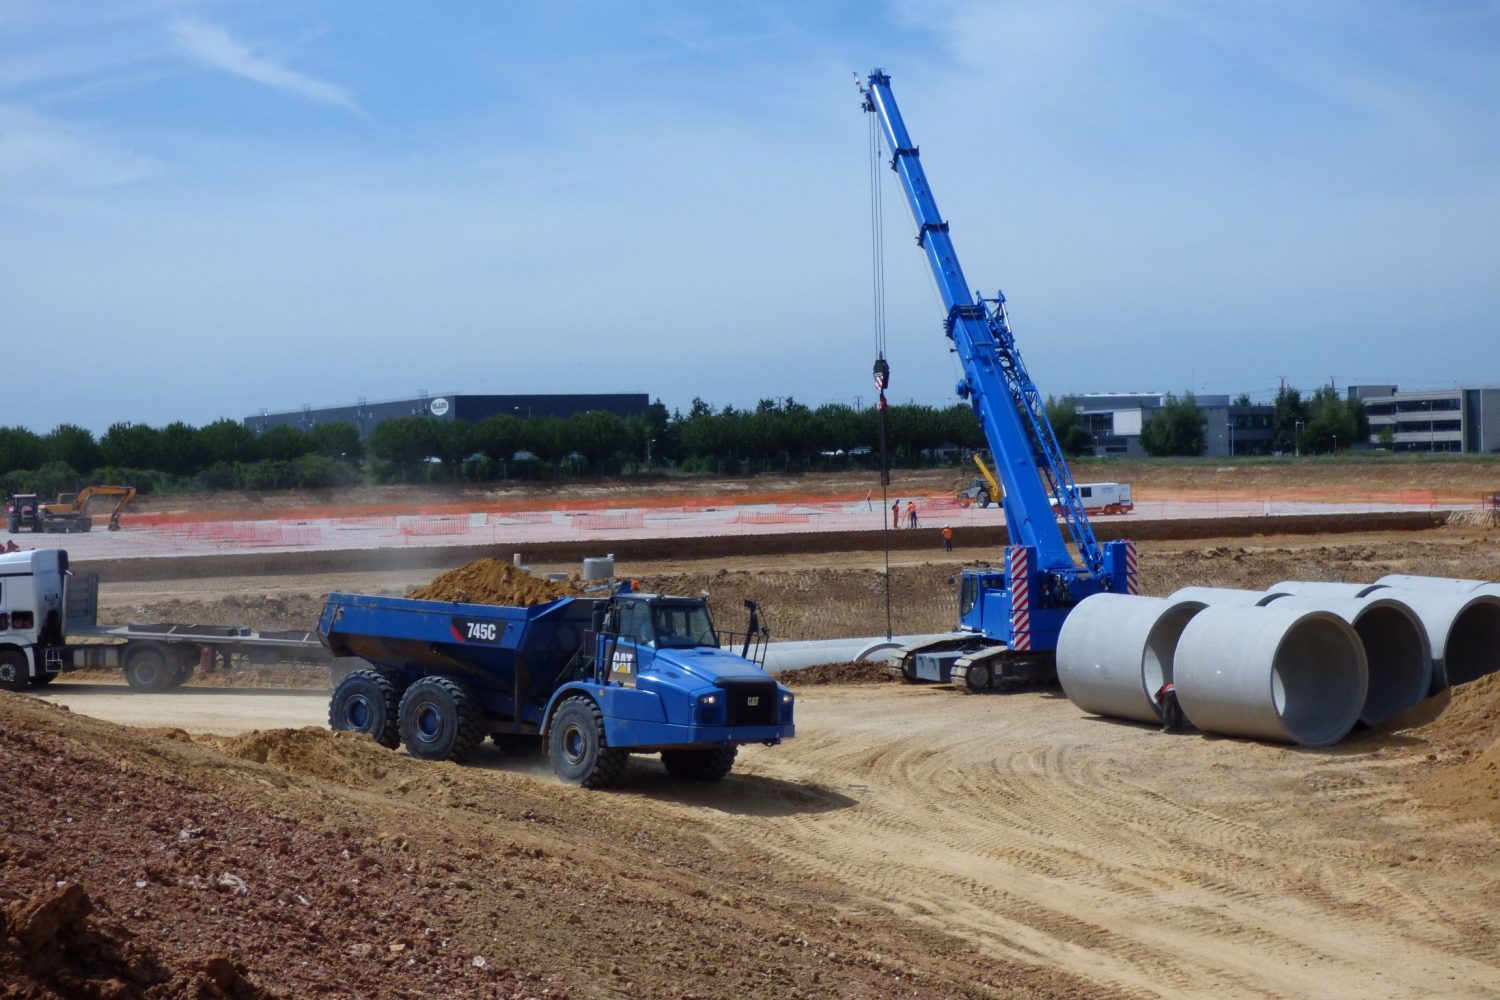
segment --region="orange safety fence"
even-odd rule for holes
[[[593,531],[627,529],[636,529],[644,527],[644,515],[640,513],[630,513],[626,514],[571,514],[571,524],[576,529]]]
[[[470,527],[468,516],[462,517],[444,517],[421,519],[399,519],[398,524],[399,533],[404,537],[451,536],[468,534]]]
[[[803,524],[810,523],[812,515],[805,513],[740,512],[728,523],[746,525]]]

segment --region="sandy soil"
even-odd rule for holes
[[[1158,731],[1086,717],[1053,690],[967,698],[941,688],[879,683],[842,687],[831,669],[799,686],[799,737],[777,748],[749,748],[722,786],[687,786],[668,780],[656,761],[638,757],[620,791],[592,794],[556,784],[540,758],[485,749],[475,766],[428,765],[324,729],[324,693],[191,687],[149,696],[63,678],[41,695],[74,711],[0,693],[0,759],[24,760],[0,787],[0,996],[82,996],[81,983],[119,982],[118,996],[1011,997],[1491,997],[1500,994],[1500,871],[1492,852],[1500,821],[1500,676],[1458,688],[1446,713],[1420,728],[1363,735],[1325,752]],[[1392,571],[1495,578],[1500,532],[1446,529],[1407,533],[1217,539],[1143,546],[1142,581],[1149,594],[1191,584],[1262,587],[1286,578],[1371,579]],[[883,552],[763,556],[620,567],[654,589],[710,591],[725,628],[735,628],[741,596],[760,599],[778,639],[874,634],[884,625]],[[432,572],[328,575],[311,562],[306,577],[218,578],[107,586],[104,619],[152,618],[308,628],[327,589],[403,592],[432,578]],[[895,629],[926,632],[952,625],[951,574],[996,552],[892,553]],[[82,887],[91,912],[53,900],[60,881]]]

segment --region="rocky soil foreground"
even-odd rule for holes
[[[832,881],[785,872],[768,858],[741,850],[724,852],[690,829],[663,829],[614,808],[613,799],[519,773],[420,763],[353,736],[311,729],[261,732],[234,739],[196,740],[177,730],[135,731],[88,719],[25,697],[0,693],[0,758],[15,763],[0,787],[0,997],[864,997],[1084,996],[1090,991],[1065,973],[978,959],[966,944],[868,907]],[[734,809],[733,797],[703,803],[708,809]]]

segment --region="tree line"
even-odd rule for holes
[[[686,413],[669,410],[658,400],[638,417],[593,410],[566,418],[498,415],[471,422],[410,415],[384,420],[363,440],[355,425],[334,421],[306,429],[277,424],[261,432],[228,417],[197,427],[178,421],[159,427],[121,421],[98,437],[85,428],[65,423],[42,435],[22,427],[0,427],[0,485],[9,493],[57,494],[90,482],[132,483],[145,492],[228,489],[319,488],[370,482],[408,483],[642,475],[669,469],[686,473],[735,474],[855,467],[878,468],[882,430],[879,410],[838,404],[809,407],[788,398],[762,401],[752,408],[716,407],[695,398]],[[906,468],[956,461],[987,444],[971,406],[959,402],[942,408],[915,404],[894,405],[885,413],[885,443],[893,467]],[[1273,450],[1315,453],[1369,439],[1369,424],[1361,403],[1343,400],[1326,386],[1305,400],[1295,388],[1283,388],[1273,407]],[[1201,455],[1205,449],[1205,420],[1192,393],[1173,395],[1143,425],[1142,446],[1152,455]],[[1090,453],[1093,443],[1073,402],[1048,398],[1046,408],[1062,450],[1071,457]]]
[[[369,482],[410,483],[647,474],[670,468],[688,473],[736,474],[879,465],[879,411],[834,403],[813,408],[789,399],[760,401],[754,408],[714,407],[696,398],[686,414],[654,401],[644,415],[626,417],[595,410],[565,418],[498,415],[471,422],[410,415],[381,421],[364,441],[354,424],[331,421],[306,430],[279,424],[260,431],[228,418],[197,427],[178,421],[161,427],[125,422],[115,424],[97,438],[85,428],[65,423],[42,435],[22,427],[0,427],[0,486],[10,493],[33,492],[50,495],[75,489],[85,482],[132,483],[144,492],[227,489],[318,488]],[[942,461],[946,445],[964,453],[983,446],[983,436],[972,410],[964,403],[942,408],[905,403],[887,410],[886,441],[893,466],[910,467]]]

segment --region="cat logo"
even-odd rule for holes
[[[746,700],[747,707],[758,707],[760,700],[760,696],[749,696]]]

